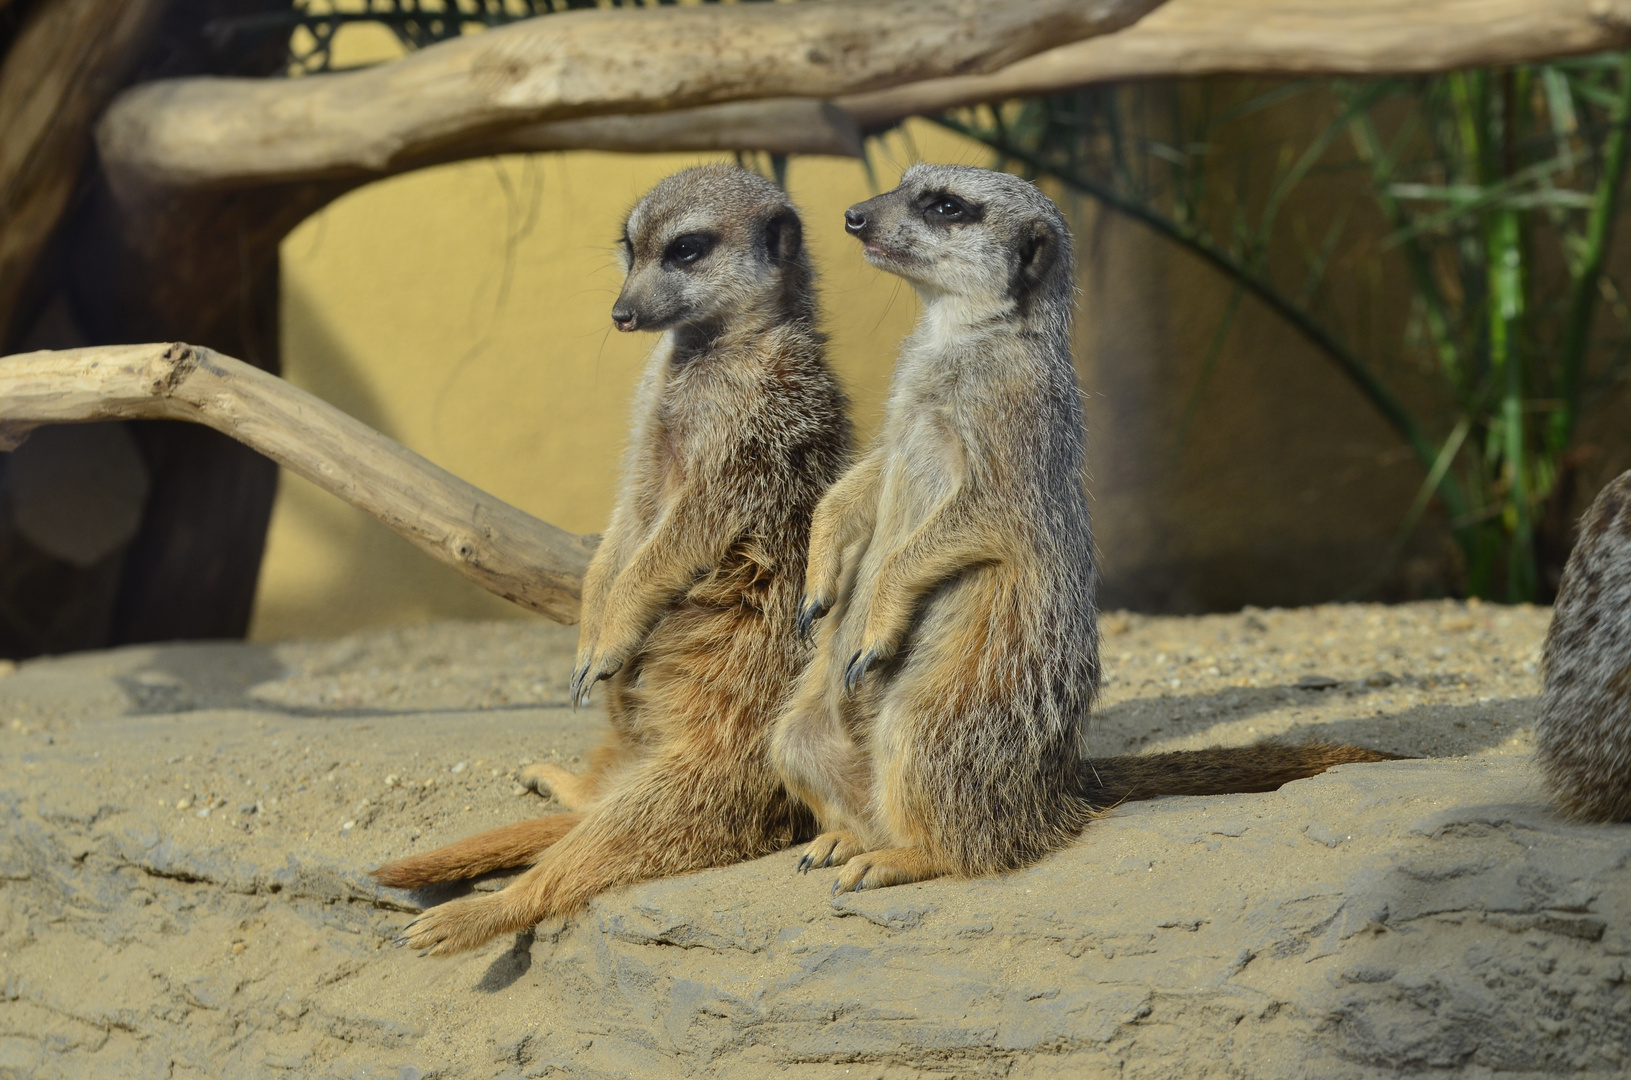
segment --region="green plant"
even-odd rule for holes
[[[1441,505],[1462,557],[1466,593],[1507,600],[1545,599],[1563,559],[1580,420],[1629,371],[1631,311],[1607,266],[1626,166],[1631,100],[1631,53],[1508,68],[1360,82],[1308,80],[1239,89],[1240,83],[1090,87],[1060,96],[948,113],[937,121],[989,145],[1003,162],[1058,182],[1146,225],[1209,262],[1232,283],[1233,293],[1190,405],[1193,414],[1241,296],[1250,295],[1295,327],[1329,359],[1409,445],[1423,471],[1423,485],[1393,544],[1392,562],[1434,498]],[[1359,262],[1408,281],[1394,339],[1362,349],[1342,325],[1353,320],[1329,285],[1329,267],[1340,250],[1349,266]],[[1323,222],[1290,210],[1298,190],[1316,179],[1353,185],[1347,206],[1320,205]],[[1355,216],[1370,218],[1370,229],[1354,228]]]

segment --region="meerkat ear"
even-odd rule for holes
[[[764,236],[767,254],[771,262],[782,263],[797,257],[802,247],[802,225],[795,211],[787,209],[771,217],[764,226]]]
[[[1032,223],[1029,228],[1020,238],[1018,245],[1018,262],[1015,273],[1014,290],[1016,297],[1023,298],[1035,291],[1047,276],[1059,256],[1060,246],[1052,228],[1046,222],[1038,220]]]

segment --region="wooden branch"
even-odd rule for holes
[[[824,98],[939,76],[991,71],[1043,49],[1127,26],[1162,0],[824,0],[793,4],[696,5],[589,10],[550,15],[432,45],[388,64],[344,73],[283,80],[196,78],[145,83],[118,97],[97,128],[103,166],[115,182],[174,188],[257,186],[306,179],[378,175],[402,170],[407,162],[444,155],[446,146],[502,129],[595,115],[661,111],[739,100],[794,96]]]
[[[673,152],[754,151],[862,157],[862,134],[852,117],[831,103],[815,98],[782,98],[729,103],[656,113],[595,116],[508,129],[447,148],[449,160],[498,154],[580,149],[640,153]]]
[[[64,213],[78,181],[80,166],[90,148],[92,123],[125,78],[165,6],[165,0],[54,0],[36,5],[26,15],[0,65],[0,344],[20,328],[14,324],[36,263]]]
[[[865,129],[885,126],[905,116],[937,112],[949,107],[1052,93],[1086,84],[1142,78],[1229,74],[1308,74],[1371,75],[1435,72],[1475,66],[1491,66],[1631,47],[1631,0],[1172,0],[1136,24],[1115,34],[1072,43],[1028,57],[994,73],[920,81],[884,91],[840,97],[836,102]]]
[[[302,390],[230,357],[184,344],[153,344],[39,352],[0,358],[0,448],[15,448],[36,425],[118,419],[173,419],[201,423],[232,437],[377,518],[424,551],[498,595],[566,624],[578,617],[581,579],[596,541],[565,532],[483,492]]]

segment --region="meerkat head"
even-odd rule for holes
[[[1038,300],[1068,300],[1073,289],[1069,231],[1058,207],[1032,184],[1018,177],[975,167],[919,164],[908,169],[896,189],[850,207],[845,213],[846,230],[863,242],[866,261],[910,281],[927,300],[950,299],[1000,306],[1016,305],[1023,314]]]
[[[803,244],[801,220],[785,193],[770,181],[738,166],[714,165],[689,169],[664,179],[639,201],[627,218],[619,244],[627,277],[611,314],[619,331],[695,328],[712,335],[741,320],[774,321],[798,316],[813,317],[812,272]]]

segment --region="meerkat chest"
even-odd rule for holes
[[[965,480],[965,456],[955,420],[944,408],[924,403],[900,424],[894,432],[880,495],[878,522],[885,531],[910,530],[957,490]]]

